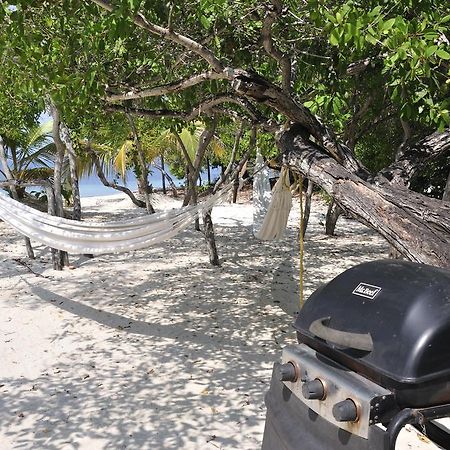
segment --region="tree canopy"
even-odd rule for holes
[[[292,156],[293,147],[303,152],[303,158],[291,158],[296,169],[310,176],[319,158],[329,157],[364,183],[372,182],[370,172],[361,161],[373,162],[372,173],[385,169],[377,179],[386,191],[375,207],[411,211],[400,220],[417,224],[417,232],[432,233],[426,239],[434,244],[417,246],[417,236],[408,235],[406,224],[392,235],[384,225],[376,228],[401,252],[412,259],[442,265],[448,264],[448,254],[430,255],[446,238],[449,228],[427,224],[421,226],[420,199],[404,191],[405,204],[393,206],[388,198],[399,183],[409,186],[413,175],[427,163],[446,154],[449,148],[450,64],[449,35],[450,9],[446,2],[431,0],[384,2],[349,0],[333,2],[322,0],[293,1],[203,0],[164,3],[151,0],[66,0],[59,2],[21,0],[13,3],[2,1],[1,55],[9,81],[2,81],[2,87],[13,94],[0,96],[3,126],[14,122],[6,104],[10,101],[41,105],[50,99],[58,105],[67,124],[76,134],[98,129],[111,113],[125,113],[160,121],[160,127],[179,131],[200,118],[206,123],[213,115],[228,123],[238,120],[278,136],[278,144],[281,151]],[[332,183],[321,168],[313,180],[334,196],[347,176],[345,171]],[[373,222],[343,197],[337,200],[347,205],[360,219],[373,226]],[[444,205],[430,204],[430,208],[443,220],[450,214]],[[30,116],[25,107],[21,121]],[[288,140],[293,129],[297,138]]]

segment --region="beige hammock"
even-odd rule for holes
[[[283,167],[278,180],[274,186],[272,192],[272,198],[270,204],[259,232],[255,235],[258,239],[265,240],[277,240],[282,238],[286,229],[289,214],[292,207],[292,195],[290,190],[289,177],[289,172],[287,168]]]

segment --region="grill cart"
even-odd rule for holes
[[[445,428],[433,420],[450,416],[450,272],[429,266],[400,261],[390,260],[362,264],[346,271],[311,295],[295,322],[298,344],[284,348],[281,364],[275,364],[270,389],[266,396],[267,414],[262,450],[393,450],[399,433],[406,424],[412,424],[425,433],[431,440],[445,449],[450,449],[450,435]]]

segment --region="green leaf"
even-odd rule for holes
[[[393,26],[395,22],[396,19],[395,18],[391,18],[386,21],[383,22],[381,27],[382,31],[386,31],[390,30]]]
[[[450,53],[442,49],[438,49],[436,52],[436,55],[442,59],[446,60],[450,60]]]
[[[330,36],[329,41],[331,45],[333,45],[338,46],[340,41],[340,34],[338,30],[338,29],[335,28],[331,33]]]
[[[365,37],[366,41],[372,44],[372,45],[376,45],[378,42],[378,40],[376,38],[369,34],[366,34]]]
[[[405,48],[401,47],[398,50],[398,55],[401,60],[405,60],[407,58],[407,54]]]
[[[211,19],[203,15],[200,16],[200,21],[202,25],[205,29],[209,29],[211,24]]]
[[[425,56],[428,57],[429,57],[434,54],[438,47],[437,45],[433,45],[428,47],[427,47],[425,51]]]

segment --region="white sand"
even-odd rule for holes
[[[5,224],[0,222],[0,449],[213,449],[258,449],[261,444],[265,416],[264,395],[268,389],[273,361],[279,360],[284,346],[295,341],[291,317],[298,308],[298,206],[291,214],[287,236],[281,242],[263,243],[252,238],[252,210],[248,204],[217,206],[213,214],[222,266],[218,269],[209,265],[204,240],[200,233],[189,230],[171,240],[147,249],[127,254],[109,255],[88,259],[82,256],[71,256],[71,262],[77,269],[54,272],[51,268],[49,251],[42,246],[36,246],[37,261],[31,262],[24,258],[23,240]],[[323,235],[324,206],[315,202],[307,238],[305,261],[306,295],[347,268],[361,262],[385,257],[387,250],[385,242],[365,227],[354,221],[340,220],[337,230],[340,237],[328,238]],[[113,220],[120,217],[142,214],[123,196],[85,199],[87,219]],[[415,431],[403,431],[401,449],[437,448],[419,440]]]

